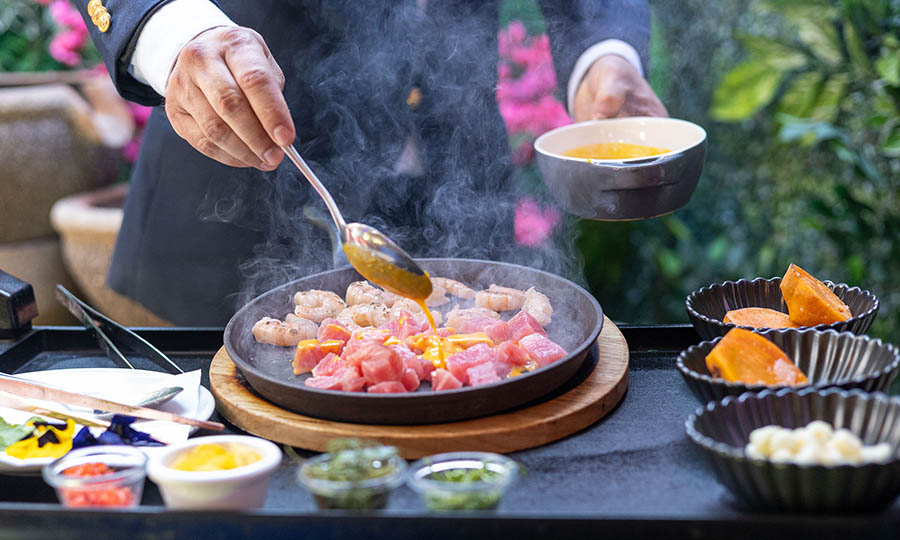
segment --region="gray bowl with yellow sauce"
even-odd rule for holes
[[[705,156],[707,140],[705,129],[695,124],[680,119],[647,117],[629,117],[585,122],[564,126],[543,134],[534,143],[539,168],[544,182],[552,196],[562,208],[582,218],[607,221],[647,219],[670,213],[683,207],[690,199],[699,180]],[[665,151],[651,156],[608,159],[570,157],[564,154],[576,148],[597,143],[626,143],[657,148]]]

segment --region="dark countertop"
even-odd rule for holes
[[[395,492],[386,510],[365,515],[317,511],[312,498],[295,480],[297,464],[288,455],[272,479],[265,508],[254,513],[165,513],[156,487],[148,483],[141,508],[129,512],[65,511],[55,503],[54,494],[39,477],[0,476],[0,538],[47,538],[50,532],[80,537],[179,538],[217,538],[235,536],[278,538],[442,538],[514,536],[548,538],[609,536],[617,538],[714,538],[775,537],[856,538],[900,535],[900,508],[897,504],[878,514],[825,516],[756,513],[740,506],[716,480],[710,463],[685,435],[684,421],[700,405],[674,368],[675,352],[693,337],[682,328],[624,328],[632,349],[629,388],[620,405],[599,423],[556,443],[510,455],[529,470],[510,491],[497,512],[452,516],[427,513],[417,494],[404,486]],[[72,350],[42,350],[36,346],[23,353],[0,345],[0,367],[6,371],[26,359],[25,370],[108,364],[102,355],[73,347],[84,336],[72,334]],[[154,341],[187,369],[209,366],[211,351],[182,351],[160,333]],[[207,331],[200,340],[215,346],[215,331]],[[48,335],[45,344],[66,341],[58,335]],[[184,329],[181,338],[191,338]]]

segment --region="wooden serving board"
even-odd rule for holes
[[[219,350],[211,363],[210,380],[218,411],[236,426],[252,434],[280,443],[315,451],[324,451],[328,440],[337,437],[362,437],[397,446],[404,458],[411,459],[442,452],[473,450],[507,453],[543,445],[568,436],[596,422],[614,408],[624,395],[628,385],[628,346],[621,332],[608,318],[604,318],[603,328],[598,339],[599,357],[592,372],[578,385],[552,399],[508,412],[470,420],[441,424],[394,426],[345,423],[304,416],[281,408],[267,401],[255,393],[237,372],[224,347]]]

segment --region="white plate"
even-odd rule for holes
[[[68,390],[125,403],[131,402],[136,397],[166,386],[179,386],[185,389],[158,409],[201,420],[208,420],[215,411],[215,401],[210,392],[199,384],[199,370],[181,375],[173,375],[161,372],[115,368],[82,368],[76,369],[52,370],[19,374],[17,376]],[[151,421],[138,421],[133,425],[137,429],[166,442],[178,442],[186,439],[193,429],[179,424]],[[0,473],[17,474],[38,471],[45,465],[52,462],[54,458],[36,458],[21,460],[0,451]],[[0,416],[9,423],[23,423],[34,414],[0,407]],[[69,407],[73,411],[90,414],[88,409]],[[189,390],[192,386],[198,389],[193,396]],[[145,451],[152,452],[155,447],[146,447]],[[95,434],[102,432],[100,428],[94,428]]]

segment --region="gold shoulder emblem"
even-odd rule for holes
[[[109,12],[103,5],[101,0],[90,0],[87,7],[87,11],[93,23],[101,32],[105,32],[109,29],[111,22],[111,18]]]

